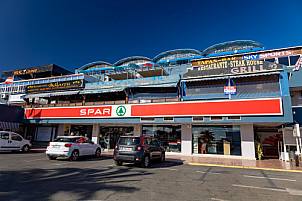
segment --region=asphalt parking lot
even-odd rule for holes
[[[100,158],[87,157],[81,158],[79,161],[71,162],[65,159],[54,160],[52,161],[48,160],[44,153],[36,152],[23,153],[1,152],[0,157],[0,200],[302,200],[302,173],[227,168],[221,167],[193,166],[177,161],[168,159],[165,163],[152,163],[150,168],[141,168],[131,164],[126,164],[122,166],[116,166],[111,156],[104,156]]]

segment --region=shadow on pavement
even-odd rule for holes
[[[133,187],[125,185],[119,185],[126,182],[140,181],[141,177],[142,171],[132,171],[128,168],[116,168],[104,167],[97,169],[62,168],[60,169],[34,169],[19,171],[1,171],[0,176],[0,190],[1,200],[82,200],[89,200],[94,199],[97,197],[103,200],[107,199],[111,195],[112,195],[116,192],[130,193],[141,190],[139,187]],[[147,172],[145,174],[153,174]]]

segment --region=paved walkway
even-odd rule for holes
[[[182,162],[186,164],[193,165],[211,166],[226,167],[239,168],[256,169],[273,170],[277,171],[300,172],[302,173],[302,167],[295,166],[294,164],[277,159],[254,160],[247,159],[219,157],[220,156],[198,155],[187,155],[171,153],[166,153],[166,160],[173,161]],[[113,151],[102,150],[102,155],[109,157],[113,156]],[[46,148],[33,148],[32,151],[44,152]]]
[[[166,153],[166,159],[170,161],[177,161],[177,162],[181,161],[186,164],[192,165],[213,166],[228,167],[237,168],[258,169],[271,170],[280,171],[297,172],[301,172],[302,174],[302,167],[298,167],[290,164],[290,162],[286,162],[278,159],[274,159],[256,160],[229,158],[213,156],[205,155],[186,155],[170,153]],[[106,150],[101,153],[108,156],[113,156],[113,151],[109,151],[107,152]]]

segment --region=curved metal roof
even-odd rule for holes
[[[114,67],[113,66],[113,65],[107,62],[101,61],[95,61],[97,62],[92,62],[85,65],[79,68],[79,70],[83,70],[87,69],[87,68],[92,66],[104,64],[110,66]]]
[[[143,56],[134,56],[130,57],[124,58],[114,63],[114,66],[121,66],[123,63],[136,60],[140,60],[140,59],[144,60],[151,61],[151,59]]]
[[[199,55],[201,55],[201,52],[197,50],[193,49],[176,49],[174,50],[170,50],[157,55],[157,56],[154,57],[152,61],[156,63],[156,62],[165,57],[170,55],[184,53],[184,54],[187,53],[191,53]]]
[[[237,40],[235,41],[230,41],[217,44],[209,47],[205,49],[202,53],[202,55],[207,55],[212,53],[216,50],[220,50],[229,48],[235,46],[248,46],[254,48],[263,48],[263,45],[260,43],[250,40]]]

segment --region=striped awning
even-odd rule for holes
[[[11,129],[15,130],[19,129],[19,123],[4,122],[0,121],[0,129]]]

